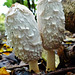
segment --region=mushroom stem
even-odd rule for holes
[[[32,60],[34,61],[30,61],[29,64],[29,71],[33,70],[35,73],[39,73],[40,71],[39,72],[38,61],[36,60]]]
[[[47,71],[54,71],[55,69],[55,52],[51,50],[50,51],[46,51],[48,52],[47,55]]]

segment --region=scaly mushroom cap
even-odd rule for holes
[[[28,62],[32,60],[38,60],[41,56],[42,48],[42,44],[40,36],[38,29],[37,24],[31,11],[26,7],[20,4],[16,3],[12,5],[12,6],[9,10],[7,14],[5,23],[6,27],[7,41],[8,44],[13,47],[15,55],[19,57],[19,58],[25,62]]]
[[[38,1],[37,12],[38,24],[40,31],[43,43],[43,47],[47,50],[60,48],[58,47],[60,46],[62,41],[64,37],[65,24],[64,26],[65,21],[64,23],[65,19],[63,9],[61,2],[61,0],[42,0],[40,1],[41,0]]]

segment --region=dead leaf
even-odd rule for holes
[[[10,75],[3,66],[0,70],[0,75]]]

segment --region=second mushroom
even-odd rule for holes
[[[40,32],[42,39],[43,46],[46,51],[47,49],[48,54],[47,55],[47,71],[50,70],[52,71],[55,70],[55,54],[54,50],[58,49],[61,45],[62,40],[63,42],[64,37],[65,23],[65,19],[63,9],[61,2],[61,0],[38,0],[37,13],[37,19]]]

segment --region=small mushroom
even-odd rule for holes
[[[38,63],[38,59],[42,58],[41,57],[42,49],[42,43],[39,31],[37,27],[38,27],[33,15],[31,11],[26,7],[20,4],[16,3],[12,5],[8,12],[6,16],[5,25],[6,27],[7,41],[8,44],[13,47],[13,50],[16,56],[20,58],[20,59],[26,63],[29,63],[30,72],[32,70],[37,73],[39,73]]]
[[[37,17],[38,25],[42,39],[42,43],[45,50],[47,50],[48,54],[47,55],[47,70],[51,70],[51,71],[55,70],[55,54],[54,50],[58,49],[61,45],[62,43],[61,42],[63,41],[64,37],[65,23],[65,19],[63,9],[61,2],[61,0],[40,0],[38,1],[37,10]]]

